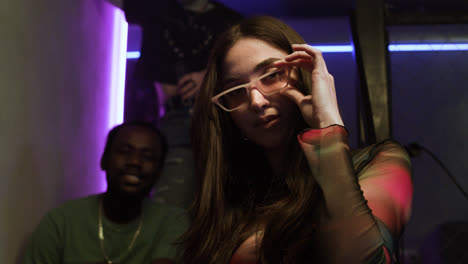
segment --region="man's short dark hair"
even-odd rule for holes
[[[107,164],[107,159],[110,152],[111,147],[116,137],[122,128],[129,127],[140,127],[148,129],[155,133],[158,136],[160,144],[160,155],[158,163],[158,168],[162,168],[164,165],[168,150],[168,143],[166,138],[157,127],[150,123],[142,121],[128,121],[123,123],[112,128],[108,134],[101,160],[101,168],[103,168],[103,162]]]

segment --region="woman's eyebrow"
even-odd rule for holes
[[[221,85],[224,86],[225,86],[232,83],[236,82],[238,79],[234,77],[230,77],[226,79],[224,79],[222,80]]]
[[[267,58],[259,63],[255,66],[252,72],[257,72],[269,66],[274,62],[280,60],[280,58]],[[227,78],[222,81],[222,85],[224,86],[231,83],[238,81],[239,77],[235,76],[228,76]]]
[[[256,72],[265,68],[269,66],[274,62],[280,60],[280,58],[267,58],[256,65],[253,71],[254,72]]]

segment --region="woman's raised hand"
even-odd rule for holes
[[[323,128],[335,124],[344,125],[338,108],[334,82],[334,78],[328,71],[321,51],[306,44],[293,44],[292,47],[294,51],[282,60],[277,61],[274,65],[279,67],[289,65],[302,68],[311,74],[312,86],[307,88],[310,89],[310,95],[304,95],[297,89],[286,89],[280,92],[285,95],[292,99],[299,107],[304,119],[311,128]],[[294,72],[290,75],[292,80],[297,79],[297,73]],[[292,81],[291,86],[294,87],[294,81]]]

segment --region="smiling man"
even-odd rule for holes
[[[45,263],[49,264],[62,263],[137,263],[167,264],[175,263],[180,250],[174,243],[187,227],[188,222],[182,210],[154,203],[148,197],[149,192],[160,175],[167,151],[167,144],[163,135],[150,124],[139,122],[128,122],[113,128],[109,133],[100,166],[106,173],[108,187],[105,193],[69,201],[48,213],[42,220],[33,235],[25,256],[25,263]]]

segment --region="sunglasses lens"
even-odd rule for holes
[[[229,110],[230,110],[234,109],[246,102],[248,102],[248,96],[247,89],[243,87],[238,89],[237,89],[225,94],[219,98],[219,101],[222,106]]]

